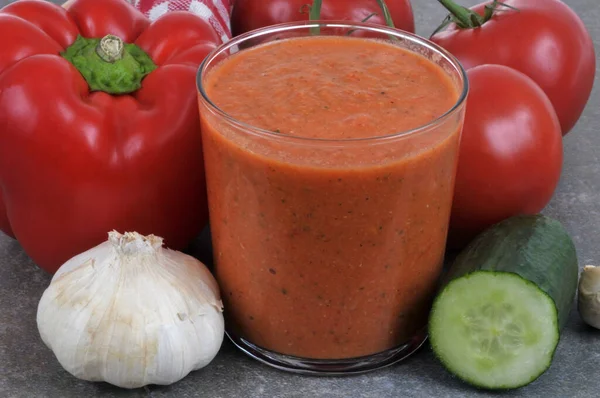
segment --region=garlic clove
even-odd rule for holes
[[[170,384],[186,376],[189,372],[206,366],[216,356],[224,338],[224,323],[218,286],[214,278],[205,266],[193,257],[162,247],[162,239],[154,236],[145,237],[136,233],[122,234],[111,232],[109,240],[73,258],[63,265],[55,275],[40,301],[37,316],[38,327],[42,340],[55,354],[61,365],[74,376],[88,381],[104,381],[125,388],[135,388],[150,384]]]
[[[588,324],[600,330],[600,267],[586,265],[581,274],[579,283],[578,300],[578,310],[582,319]]]

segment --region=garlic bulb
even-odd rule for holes
[[[578,297],[578,310],[582,319],[591,326],[600,329],[600,267],[589,266],[585,266],[580,278]]]
[[[76,378],[92,381],[104,381],[123,388],[135,388],[150,384],[171,384],[185,377],[189,372],[204,367],[216,356],[224,338],[224,322],[218,285],[208,269],[196,259],[183,253],[162,248],[162,238],[151,235],[146,237],[134,232],[122,234],[112,231],[107,241],[67,261],[57,272],[40,300],[37,315],[38,330],[44,343],[53,351],[61,365]]]

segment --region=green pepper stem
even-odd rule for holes
[[[113,35],[107,35],[101,39],[78,36],[74,43],[61,53],[62,57],[71,63],[81,74],[89,85],[91,91],[101,91],[111,94],[118,95],[131,93],[141,88],[141,81],[157,67],[149,56],[135,44],[124,43],[121,38]]]
[[[102,38],[98,44],[96,51],[100,58],[107,62],[112,63],[123,58],[124,47],[124,43],[119,37],[109,34]]]

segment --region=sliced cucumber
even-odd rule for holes
[[[513,273],[486,271],[476,271],[449,283],[439,296],[433,308],[429,329],[431,344],[438,357],[451,372],[471,384],[485,388],[509,389],[525,385],[536,379],[550,366],[554,352],[559,340],[558,316],[554,301],[534,284]]]
[[[538,378],[550,365],[559,340],[560,332],[569,316],[577,287],[578,271],[577,257],[573,241],[559,222],[541,215],[513,217],[493,226],[481,234],[459,255],[450,269],[440,292],[434,301],[429,322],[429,335],[433,350],[448,370],[469,383],[486,389],[508,389],[523,386]]]

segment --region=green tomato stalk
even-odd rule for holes
[[[480,27],[491,19],[495,14],[503,9],[508,9],[518,11],[518,9],[502,2],[495,0],[484,6],[484,14],[482,15],[466,7],[460,5],[451,0],[438,0],[450,13],[443,22],[433,33],[433,35],[446,28],[449,24],[454,23],[461,29],[474,29]]]
[[[385,0],[377,0],[377,2],[382,11],[385,20],[388,27],[395,28],[391,14],[386,4]]]

